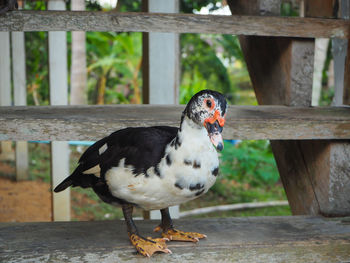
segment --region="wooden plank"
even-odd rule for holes
[[[345,73],[345,68],[347,53],[348,39],[340,39],[334,38],[336,39],[332,39],[332,52],[334,63],[334,95],[332,105],[338,106],[343,104],[343,96],[345,91],[344,88],[344,77],[347,78],[347,73]],[[349,19],[349,1],[341,0],[339,4],[339,10],[337,16],[343,19]]]
[[[350,105],[350,43],[349,39],[343,41],[347,43],[344,46],[344,50],[342,50],[345,54],[344,53],[345,60],[344,64],[340,65],[341,69],[345,68],[344,69],[345,73],[344,75],[344,79],[341,75],[341,80],[344,80],[343,94],[337,95],[339,94],[335,94],[335,96],[337,96],[342,97],[342,104],[349,105]],[[340,15],[341,17],[349,20],[350,16],[350,5],[349,1],[342,0],[341,2]],[[340,93],[341,89],[337,89],[336,88],[335,93]],[[341,101],[339,98],[338,101]]]
[[[14,105],[21,106],[27,105],[26,101],[27,97],[26,86],[25,51],[24,32],[12,32],[11,34],[12,50],[12,73],[14,92]],[[15,154],[16,164],[16,180],[27,180],[29,168],[28,167],[28,147],[27,142],[23,141],[16,142]]]
[[[238,15],[232,16],[177,14],[137,13],[138,12],[129,13],[78,11],[13,11],[0,16],[0,31],[108,31],[131,32],[162,32],[185,33],[200,33],[223,34],[274,36],[284,36],[310,38],[329,38],[333,37],[344,38],[349,38],[349,21],[334,19],[287,17],[274,17],[242,16]]]
[[[241,45],[258,102],[261,105],[281,104],[284,105],[298,105],[311,106],[313,54],[309,54],[312,50],[312,43],[305,41],[305,45],[299,41],[292,38],[279,38],[259,37],[251,36],[247,37],[241,36],[240,41]],[[316,194],[314,193],[302,151],[298,141],[270,141],[280,174],[293,214],[317,214],[319,210]],[[299,60],[294,57],[295,53],[295,48],[299,49],[302,55],[305,59]],[[243,2],[240,0],[232,0],[228,2],[232,11],[235,1]],[[304,85],[299,85],[300,80]],[[278,9],[275,15],[279,15]]]
[[[0,140],[95,140],[105,136],[116,130],[128,127],[163,125],[179,127],[181,112],[185,109],[183,105],[174,106],[154,105],[114,105],[112,106],[62,106],[0,107]],[[350,139],[350,107],[315,107],[311,108],[305,107],[265,106],[229,106],[223,136],[227,139],[334,139]]]
[[[345,63],[345,69],[344,80],[343,99],[343,104],[346,105],[350,105],[350,43],[348,40],[347,49],[347,53]]]
[[[265,16],[275,16],[280,13],[281,7],[281,0],[252,0],[248,1],[244,0],[230,0],[229,6],[230,6],[231,13],[232,15],[236,15]]]
[[[0,32],[0,90],[0,106],[11,106],[11,78],[10,55],[10,36],[9,32]],[[12,149],[12,142],[8,141],[1,141],[1,149],[0,160],[14,160],[14,152]]]
[[[69,147],[67,141],[51,141],[51,177],[52,179],[51,184],[53,189],[66,178],[69,174]],[[70,189],[66,189],[68,190],[58,193],[52,193],[52,198],[53,220],[56,221],[70,221]]]
[[[144,33],[143,38],[143,45],[146,45],[143,49],[143,91],[145,88],[145,93],[143,96],[143,103],[158,104],[177,104],[179,99],[179,90],[180,74],[179,62],[180,58],[179,51],[179,35],[174,33],[150,32],[152,33]],[[148,0],[145,5],[149,4],[146,10],[153,13],[157,12],[178,13],[179,5],[179,0]]]
[[[350,214],[350,197],[342,189],[350,189],[350,182],[346,177],[341,175],[350,173],[348,142],[341,142],[339,146],[327,141],[310,140],[292,141],[282,141],[278,140],[271,143],[279,170],[293,214],[320,214],[338,216]],[[309,106],[311,101],[312,71],[313,62],[312,55],[312,44],[303,43],[299,40],[274,38],[252,37],[241,37],[241,43],[259,104],[271,104],[298,105]],[[306,16],[313,15],[306,12]]]
[[[0,53],[1,57],[0,62],[0,106],[10,106],[11,104],[11,77],[10,56],[10,34],[7,32],[0,32]]]
[[[50,88],[50,105],[68,105],[68,78],[67,73],[68,69],[67,64],[67,45],[66,32],[63,31],[59,32],[49,32],[49,66]],[[69,173],[69,153],[68,142],[64,141],[61,142],[53,141],[51,143],[51,167],[52,189],[54,189],[58,184],[64,180]],[[52,197],[53,219],[55,221],[70,221],[70,190],[69,190],[59,193],[53,193]],[[50,0],[48,3],[48,9],[57,10],[64,10],[66,3],[62,0]]]
[[[264,105],[275,105],[277,100],[279,105],[306,106],[310,106],[311,102],[313,62],[313,54],[314,41],[306,39],[281,38],[248,36],[239,38],[245,56],[251,79],[259,104]],[[281,70],[285,74],[275,74],[276,70]],[[302,89],[294,89],[295,86],[302,87]],[[285,88],[286,92],[278,91]],[[254,60],[257,56],[260,60]],[[303,70],[299,66],[304,65]],[[266,96],[263,94],[269,94]]]
[[[306,0],[304,10],[308,17],[323,17],[327,18],[332,17],[337,17],[336,11],[337,13],[336,2],[340,0]]]
[[[184,242],[166,242],[173,254],[157,254],[152,257],[152,262],[265,262],[348,262],[350,258],[350,229],[349,218],[326,219],[317,217],[306,217],[294,216],[292,217],[260,217],[205,219],[189,219],[175,220],[175,226],[180,230],[204,232],[208,237],[195,244]],[[0,223],[0,261],[5,262],[122,262],[139,262],[146,259],[136,253],[127,236],[125,222],[117,220],[111,221],[24,223]],[[161,236],[151,231],[160,221],[144,220],[135,222],[143,236]]]

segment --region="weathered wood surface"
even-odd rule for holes
[[[350,189],[350,149],[350,142],[346,141],[290,140],[273,140],[271,144],[280,174],[293,214],[317,214],[337,216],[344,215],[350,215],[350,197],[348,193]],[[313,55],[313,41],[303,39],[263,37],[255,36],[240,36],[241,45],[259,104],[305,106],[310,106],[311,102]],[[246,0],[228,0],[231,10],[239,12],[237,3],[249,7]],[[319,11],[308,8],[304,16],[319,15]],[[315,0],[306,0],[302,2],[310,7]],[[318,2],[328,6],[334,2],[333,0]],[[275,10],[277,15],[280,10]]]
[[[158,104],[178,104],[179,100],[180,68],[179,64],[180,58],[179,34],[173,33],[149,32],[151,33],[143,33],[142,71],[143,75],[142,91],[143,95],[143,103]],[[153,13],[179,13],[179,0],[148,0],[143,2],[143,11]]]
[[[186,33],[203,33],[226,34],[272,36],[291,36],[309,38],[329,38],[333,37],[344,38],[348,38],[350,29],[349,25],[349,21],[338,19],[286,17],[234,16],[203,15],[183,14],[135,13],[98,12],[85,11],[13,11],[0,16],[0,31],[98,31],[143,32],[163,32]]]
[[[60,32],[49,32],[49,64],[50,72],[49,70],[50,90],[50,105],[68,105],[68,72],[67,49],[67,34],[64,30]],[[69,173],[69,149],[68,142],[64,141],[51,141],[51,179],[52,191],[61,182],[65,179],[65,175]],[[70,189],[66,189],[69,191],[64,191],[56,194],[52,194],[52,215],[54,221],[70,221]],[[48,5],[48,9],[53,10],[66,10],[66,4],[64,0],[49,0]]]
[[[11,68],[10,63],[11,65],[10,54],[10,32],[0,32],[0,106],[11,106]],[[0,144],[0,159],[5,160],[14,160],[14,153],[12,149],[12,142],[6,141],[2,141]]]
[[[25,54],[25,45],[24,32],[11,32],[11,40],[12,44],[11,48],[12,58],[12,70],[14,101],[14,105],[21,106],[27,105],[26,98],[27,100],[26,83]],[[28,180],[28,149],[27,142],[16,142],[15,150],[16,170],[16,180]]]
[[[116,130],[127,127],[163,125],[179,126],[181,113],[184,108],[183,105],[174,106],[152,105],[114,105],[112,106],[64,106],[0,107],[0,140],[96,140],[107,135]],[[264,106],[230,106],[228,111],[223,136],[227,139],[328,139],[350,139],[350,107],[318,107],[314,108],[304,107]]]
[[[208,238],[196,244],[183,242],[168,242],[168,247],[174,254],[159,254],[152,257],[151,262],[265,262],[348,262],[350,258],[350,218],[327,219],[312,217],[252,217],[250,218],[229,218],[193,220],[175,220],[175,226],[181,230],[190,231],[196,231],[207,234]],[[101,221],[99,222],[66,222],[44,223],[0,223],[0,262],[7,262],[142,262],[150,261],[135,253],[135,249],[131,246],[126,233],[125,221]],[[137,221],[140,232],[147,236],[160,236],[151,231],[160,221],[146,221]]]

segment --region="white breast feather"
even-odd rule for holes
[[[165,151],[165,154],[158,166],[161,176],[156,175],[153,167],[149,168],[147,172],[149,178],[142,174],[135,176],[132,171],[132,167],[125,166],[125,159],[121,159],[118,166],[108,170],[105,177],[110,190],[113,195],[129,202],[134,203],[147,210],[161,209],[167,207],[180,204],[196,198],[195,191],[188,190],[189,186],[199,184],[204,185],[204,194],[215,183],[216,177],[212,175],[212,171],[219,165],[218,155],[211,143],[205,128],[201,129],[191,125],[190,121],[185,119],[182,125],[182,129],[179,135],[181,146],[176,150],[174,146],[168,145]],[[202,167],[195,169],[189,165],[185,165],[184,160],[198,161]],[[166,156],[169,154],[171,161],[170,167],[166,161]],[[183,189],[174,186],[176,182],[181,182]]]

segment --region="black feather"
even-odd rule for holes
[[[70,186],[92,187],[99,196],[104,196],[104,201],[114,201],[111,195],[106,194],[107,186],[105,182],[105,174],[111,167],[118,166],[120,160],[125,158],[125,164],[133,166],[133,171],[135,175],[143,173],[151,167],[155,167],[164,155],[166,145],[170,143],[176,136],[179,128],[163,126],[148,127],[128,128],[119,130],[104,138],[96,142],[85,151],[79,160],[79,164],[72,174],[56,187],[53,191],[60,192]],[[84,174],[84,172],[97,165],[101,168],[100,178],[92,174]],[[105,143],[107,146],[106,150],[100,155],[100,149]],[[118,199],[120,204],[122,202]]]

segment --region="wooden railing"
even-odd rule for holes
[[[316,18],[282,17],[240,16],[239,15],[229,16],[210,15],[139,13],[99,12],[77,11],[15,11],[6,14],[0,17],[0,31],[106,31],[129,32],[164,32],[187,33],[225,34],[246,35],[296,37],[307,38],[349,38],[350,24],[349,20]]]
[[[185,109],[183,105],[174,106],[156,105],[114,105],[112,106],[60,106],[0,107],[0,139],[5,140],[53,140],[57,141],[76,140],[97,140],[108,135],[114,131],[128,127],[164,125],[179,127],[181,112]],[[318,139],[350,139],[350,107],[297,107],[275,106],[229,106],[223,134],[225,139],[267,139],[274,140],[278,139],[291,140]]]

